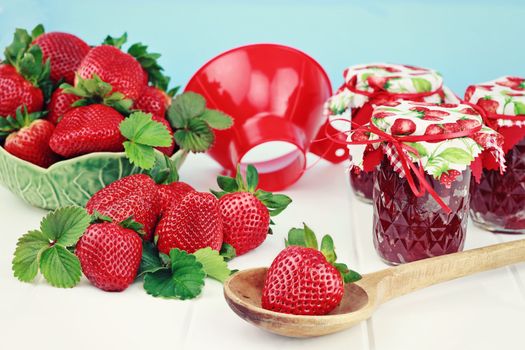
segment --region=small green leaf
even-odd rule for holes
[[[337,260],[337,256],[335,252],[335,249],[333,240],[330,235],[326,235],[322,238],[320,250],[323,254],[329,263],[333,263]]]
[[[305,235],[305,241],[307,245],[307,247],[312,248],[317,250],[318,248],[318,244],[316,236],[314,232],[304,223],[303,224]]]
[[[130,116],[120,123],[120,130],[123,136],[134,143],[155,147],[167,147],[171,145],[173,141],[172,140],[169,132],[165,125],[152,119],[152,115],[141,112],[133,112]]]
[[[71,252],[61,245],[55,245],[50,247],[42,252],[40,260],[40,268],[44,277],[52,286],[62,288],[70,288],[75,286],[80,281],[81,273],[81,268],[80,263],[76,255]]]
[[[133,215],[130,216],[119,223],[120,226],[134,231],[140,234],[144,234],[144,229],[143,231],[144,226],[143,224],[138,222],[134,220]]]
[[[470,154],[466,151],[460,148],[455,147],[451,147],[446,149],[442,152],[440,153],[435,157],[440,157],[452,163],[460,164],[464,164],[467,165],[471,163],[473,159],[472,155]]]
[[[176,96],[173,100],[168,110],[168,117],[170,124],[176,128],[186,128],[189,120],[202,115],[205,111],[206,101],[201,95],[191,92],[186,92]]]
[[[517,115],[525,115],[525,103],[524,103],[517,101],[513,101],[515,113]]]
[[[123,144],[125,151],[127,157],[131,164],[134,164],[139,167],[146,170],[150,169],[154,166],[155,162],[155,151],[151,146],[147,146],[131,142],[132,141],[125,141]]]
[[[139,277],[147,273],[155,272],[166,267],[163,263],[159,255],[159,253],[155,245],[151,242],[143,241],[142,257],[137,277]]]
[[[300,229],[301,228],[293,228],[289,230],[288,234],[288,238],[285,242],[286,246],[300,246],[309,248],[318,249],[318,244],[315,235],[311,229],[303,223],[304,228]]]
[[[355,282],[361,279],[362,277],[360,274],[355,271],[349,269],[346,264],[340,263],[336,263],[332,265],[340,272],[343,279],[344,283],[350,283]]]
[[[237,163],[235,180],[240,191],[247,191],[247,187],[245,186],[245,182],[243,177],[240,164],[238,164]]]
[[[220,130],[224,130],[230,128],[233,124],[233,119],[229,116],[217,110],[206,109],[202,115],[200,116],[208,125],[214,129]]]
[[[256,189],[259,181],[257,169],[252,165],[251,164],[247,166],[246,173],[246,180],[248,191],[253,193]]]
[[[24,282],[31,282],[35,277],[38,271],[40,258],[41,254],[50,244],[49,240],[38,230],[33,230],[20,237],[17,243],[17,247],[14,254],[14,258],[12,262],[12,268],[15,277]]]
[[[431,83],[426,79],[422,78],[412,77],[414,78],[411,78],[413,84],[417,92],[430,92],[432,87]]]
[[[217,280],[222,283],[230,276],[231,272],[223,256],[219,254],[219,252],[210,248],[211,247],[205,247],[207,248],[200,249],[193,253],[193,254],[202,265],[203,269],[207,276]]]
[[[425,147],[419,143],[415,142],[405,142],[405,144],[406,144],[414,149],[418,152],[418,155],[415,154],[411,152],[415,157],[420,158],[425,157],[429,154],[428,153]]]
[[[123,45],[127,42],[128,37],[126,32],[124,32],[122,36],[118,37],[113,37],[109,35],[106,37],[102,43],[104,45],[108,45],[113,46],[117,48],[121,49]]]
[[[239,189],[237,182],[233,178],[225,176],[218,176],[217,179],[217,183],[220,188],[226,192],[230,192],[229,193],[238,191]]]
[[[236,253],[235,248],[231,245],[227,243],[223,243],[220,251],[220,255],[223,256],[225,261],[229,261],[236,257]]]
[[[91,217],[84,208],[73,206],[67,206],[55,210],[46,215],[41,222],[40,227],[41,232],[51,241],[53,241],[66,247],[75,245],[87,228],[91,221]]]
[[[187,121],[186,129],[179,129],[174,134],[175,141],[182,149],[197,153],[207,151],[212,145],[215,139],[214,133],[206,123],[199,119],[191,119]]]
[[[144,287],[147,293],[156,297],[158,296],[166,298],[190,299],[194,298],[200,294],[204,285],[205,273],[201,263],[197,261],[196,257],[178,249],[172,249],[170,253],[171,269],[162,269],[152,273],[147,273],[144,278]]]

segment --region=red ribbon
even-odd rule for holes
[[[376,135],[380,138],[374,140],[352,141],[347,140],[343,142],[327,133],[326,137],[332,141],[340,144],[351,145],[366,145],[384,142],[390,143],[395,149],[404,172],[410,187],[415,196],[421,198],[427,191],[448,214],[452,211],[443,201],[426,180],[424,170],[421,161],[419,161],[419,166],[416,166],[407,155],[405,151],[413,153],[417,156],[419,155],[416,149],[404,143],[405,142],[440,141],[457,138],[471,136],[481,130],[482,126],[481,124],[473,129],[435,135],[399,136],[393,136],[379,129],[374,124],[369,124],[364,126],[360,126],[352,121],[341,118],[335,120],[343,120],[359,126],[357,129],[348,131],[343,133],[352,133],[358,131],[368,132]],[[419,182],[419,188],[416,184],[410,170],[412,170]]]

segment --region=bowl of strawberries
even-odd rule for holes
[[[180,167],[189,152],[205,152],[214,143],[214,130],[231,127],[232,119],[219,111],[207,109],[205,98],[195,93],[176,94],[177,88],[169,89],[170,78],[166,76],[157,61],[159,54],[148,52],[148,47],[140,43],[133,44],[125,51],[127,35],[116,38],[109,36],[99,46],[90,46],[77,36],[68,33],[54,32],[45,33],[43,26],[39,25],[31,32],[21,29],[15,31],[13,42],[4,50],[4,58],[0,63],[0,182],[31,205],[47,209],[53,209],[67,205],[84,205],[94,193],[120,178],[137,173],[147,173],[153,176],[165,176]]]

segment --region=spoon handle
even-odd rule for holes
[[[394,298],[435,284],[473,274],[525,261],[525,239],[516,241],[488,246],[480,248],[422,260],[394,267],[386,270],[381,282],[382,286],[381,301],[384,302]]]

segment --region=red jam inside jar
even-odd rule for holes
[[[388,160],[384,159],[381,165],[374,171],[375,181],[373,190],[374,212],[373,222],[374,244],[377,252],[386,263],[394,265],[446,254],[457,252],[463,249],[465,234],[467,229],[469,202],[469,192],[471,173],[469,167],[453,181],[449,189],[427,173],[426,180],[452,211],[447,214],[427,191],[422,197],[416,197],[413,193],[406,178],[401,178],[397,172],[393,169]]]
[[[350,172],[350,183],[356,197],[364,202],[368,203],[372,203],[373,186],[374,182],[374,176],[373,172],[369,172],[361,171],[358,172],[353,169]]]
[[[471,184],[471,194],[470,211],[472,220],[479,226],[490,231],[502,233],[525,233],[525,138],[506,154],[506,161],[507,169],[502,176],[498,170],[483,170],[479,185],[473,178]]]

